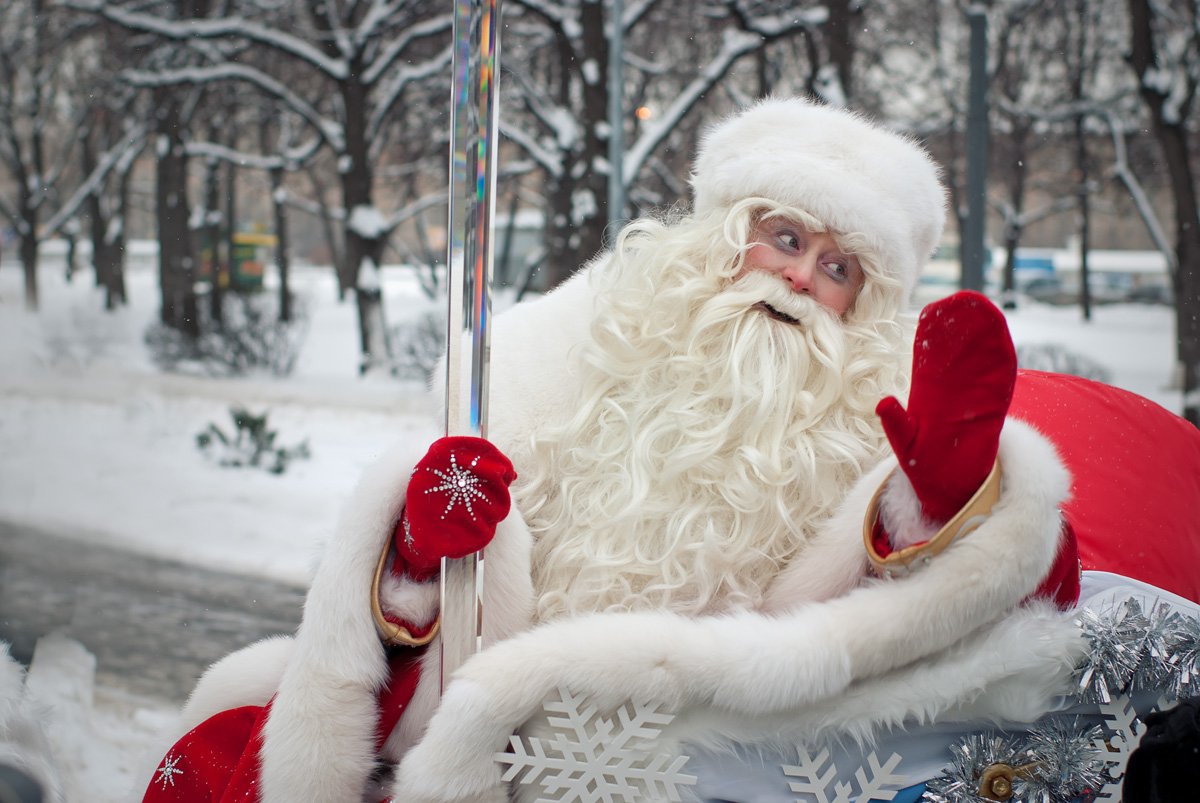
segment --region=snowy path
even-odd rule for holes
[[[303,590],[249,576],[221,573],[90,544],[0,522],[0,639],[11,642],[13,656],[28,663],[38,638],[54,631],[82,643],[96,658],[96,684],[126,693],[182,703],[205,667],[229,652],[267,635],[292,632],[298,624],[303,600]]]

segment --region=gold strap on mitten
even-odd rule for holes
[[[882,495],[896,470],[892,471],[876,491],[869,504],[864,520],[863,535],[865,547],[874,573],[881,577],[903,576],[914,571],[927,564],[954,541],[972,532],[986,521],[1000,496],[1002,470],[998,458],[991,471],[978,490],[953,518],[949,521],[928,541],[895,551],[885,557],[878,554],[874,544],[874,534],[878,520]]]
[[[423,646],[431,642],[440,630],[440,618],[434,622],[428,633],[421,636],[414,636],[406,627],[389,621],[384,614],[380,601],[380,591],[383,574],[386,569],[389,556],[393,543],[389,537],[385,542],[377,563],[371,587],[371,612],[377,630],[384,643],[390,646],[408,646],[412,647]]]

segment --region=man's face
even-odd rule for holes
[[[756,270],[778,276],[793,292],[805,295],[842,317],[850,307],[864,283],[864,273],[857,258],[840,250],[833,236],[823,232],[810,232],[801,225],[782,217],[761,219],[753,228],[750,239],[752,245],[746,256],[747,270]],[[787,321],[786,312],[782,315],[768,306],[765,311]]]

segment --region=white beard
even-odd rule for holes
[[[850,485],[880,457],[883,439],[871,413],[847,408],[843,374],[856,355],[845,325],[825,308],[788,290],[779,278],[752,272],[730,285],[728,279],[694,276],[655,290],[647,303],[643,288],[611,291],[592,328],[593,339],[582,358],[581,399],[572,419],[539,435],[536,462],[548,467],[515,490],[537,540],[533,557],[539,619],[603,610],[667,609],[692,615],[758,607],[772,580],[836,506]],[[793,326],[775,319],[754,305],[763,301],[801,321]]]

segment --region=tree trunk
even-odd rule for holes
[[[24,217],[23,224],[29,227],[29,231],[22,231],[20,235],[18,250],[24,273],[24,293],[25,309],[32,311],[37,311],[39,303],[38,278],[37,274],[38,264],[38,242],[34,233],[36,229],[36,213]],[[34,218],[31,225],[30,217]]]
[[[236,249],[235,236],[238,228],[237,221],[237,166],[229,161],[225,163],[225,175],[224,194],[225,206],[222,214],[221,239],[221,246],[219,250],[224,252],[224,269],[227,286],[236,289],[235,278],[235,261]]]
[[[1013,121],[1012,133],[1009,139],[1010,152],[1009,157],[1012,164],[1007,173],[1008,177],[1009,201],[1011,219],[1005,222],[1004,237],[1007,254],[1002,280],[1002,306],[1006,309],[1013,309],[1017,308],[1015,277],[1016,255],[1023,233],[1022,215],[1024,210],[1024,196],[1028,171],[1027,162],[1027,145],[1030,128],[1027,122],[1018,119]]]
[[[287,213],[283,197],[283,168],[274,168],[269,171],[276,242],[274,259],[279,279],[279,321],[286,322],[292,320],[290,282],[290,269],[288,223]]]
[[[1090,288],[1090,272],[1088,259],[1090,247],[1090,208],[1088,186],[1089,177],[1085,122],[1084,116],[1080,114],[1075,123],[1075,151],[1077,176],[1079,183],[1077,192],[1078,202],[1080,249],[1080,300],[1082,316],[1085,321],[1090,321],[1092,316],[1092,306]]]
[[[1147,71],[1159,68],[1160,63],[1152,28],[1153,14],[1149,0],[1129,0],[1131,45],[1129,61],[1138,79],[1139,93],[1150,112],[1154,133],[1162,152],[1165,170],[1170,182],[1176,228],[1177,269],[1173,278],[1176,302],[1177,354],[1181,368],[1184,418],[1200,428],[1200,229],[1195,181],[1191,168],[1186,125],[1188,115],[1171,112],[1169,121],[1165,108],[1167,99],[1157,87],[1159,82],[1146,80]],[[1190,83],[1188,97],[1178,108],[1189,112],[1195,89],[1194,83]]]
[[[202,250],[198,257],[205,262],[205,272],[209,280],[209,314],[212,324],[219,329],[223,327],[223,297],[221,255],[221,227],[219,217],[216,213],[220,198],[220,184],[219,180],[220,164],[216,159],[210,159],[205,163],[204,186],[204,213]],[[216,134],[215,130],[210,129],[210,140]]]
[[[855,85],[853,71],[853,63],[856,52],[855,33],[861,26],[864,4],[856,0],[834,0],[828,4],[829,12],[827,27],[829,59],[834,63],[843,96],[847,103],[851,103],[855,96]]]
[[[123,306],[127,303],[128,297],[125,281],[125,257],[126,233],[125,222],[128,218],[129,208],[129,186],[132,167],[132,162],[130,168],[121,173],[118,183],[116,198],[116,210],[113,218],[107,221],[105,235],[107,260],[108,258],[107,274],[110,282],[106,287],[106,308],[111,309],[118,305]]]
[[[367,117],[367,87],[353,80],[343,82],[341,95],[345,114],[346,151],[342,158],[346,163],[341,175],[344,208],[347,216],[344,226],[346,284],[354,288],[359,317],[361,357],[360,372],[364,374],[378,368],[390,369],[391,357],[383,311],[380,265],[386,233],[364,228],[363,222],[375,213],[372,198],[373,178],[365,129]],[[351,75],[362,74],[361,65],[351,64]]]
[[[583,264],[604,248],[604,232],[607,225],[608,175],[592,168],[598,161],[607,161],[608,139],[600,136],[597,124],[608,118],[608,87],[605,78],[608,74],[609,46],[604,20],[604,5],[599,2],[585,2],[580,7],[581,52],[577,54],[568,37],[559,36],[560,84],[559,96],[565,106],[570,107],[572,80],[582,80],[581,142],[578,148],[564,155],[561,173],[549,180],[547,190],[552,214],[546,222],[546,250],[545,267],[541,274],[542,290],[549,290],[566,280]],[[596,64],[594,82],[581,77],[576,65],[585,63]]]
[[[1017,309],[1015,283],[1016,254],[1022,235],[1022,227],[1015,221],[1009,221],[1004,228],[1004,241],[1006,253],[1001,294],[1002,305],[1004,309]]]
[[[112,208],[106,209],[105,183],[96,187],[84,203],[89,225],[87,235],[91,242],[95,285],[104,289],[104,308],[109,312],[126,303],[123,263],[124,238],[123,223],[127,209],[130,166],[117,172],[115,193],[109,196]],[[103,136],[110,128],[105,112],[97,110],[93,112],[93,125],[87,136],[81,139],[81,165],[83,176],[91,175],[97,166],[96,149],[93,136]]]
[[[194,288],[195,268],[188,212],[186,157],[180,129],[180,114],[177,102],[160,95],[159,141],[156,168],[156,186],[155,193],[159,248],[159,267],[162,296],[161,321],[193,338],[199,336],[198,306]]]

